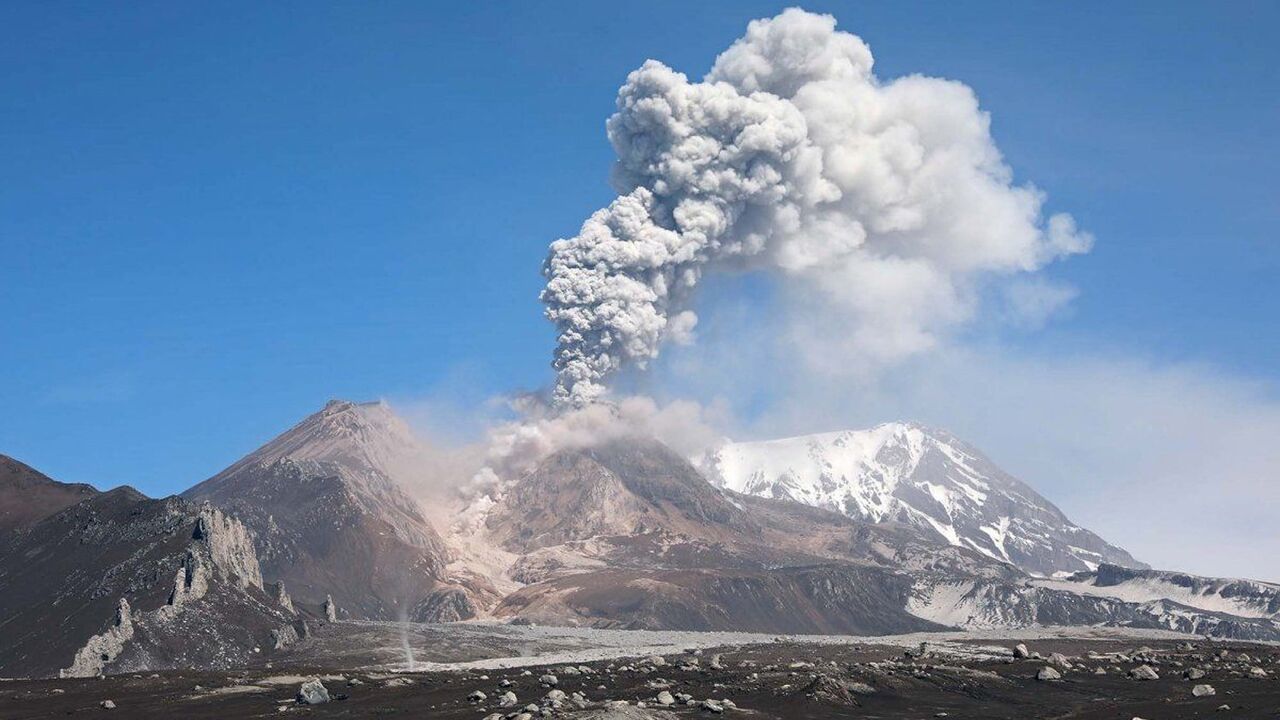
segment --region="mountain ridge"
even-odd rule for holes
[[[277,652],[307,638],[307,619],[445,622],[472,619],[633,629],[882,634],[933,630],[1078,625],[1147,628],[1252,640],[1280,640],[1280,589],[1277,585],[1134,568],[1103,561],[1072,573],[1038,576],[987,545],[950,542],[921,512],[985,509],[962,503],[980,496],[1013,520],[1069,523],[1051,503],[948,434],[908,424],[879,425],[873,438],[849,432],[783,439],[779,474],[757,473],[758,486],[716,484],[688,458],[648,435],[625,435],[555,451],[475,504],[485,508],[480,523],[456,523],[447,539],[439,535],[406,489],[424,473],[418,440],[387,404],[333,401],[183,495],[153,501],[125,486],[90,497],[0,537],[0,609],[27,629],[62,622],[56,639],[19,631],[0,667],[77,675],[179,666],[227,667],[252,662],[263,643]],[[792,493],[817,489],[838,497],[841,484],[804,486],[794,450],[813,467],[836,467],[825,453],[835,442],[881,471],[879,488],[893,490],[858,506],[884,512],[850,513],[838,504],[798,502]],[[21,482],[62,490],[62,485],[33,470],[21,472]],[[61,621],[45,607],[79,607]],[[29,516],[45,513],[46,501],[35,497]],[[957,522],[955,535],[974,529]]]
[[[58,482],[26,464],[6,455],[0,454],[0,534],[27,527],[76,503],[98,494],[99,490],[87,484]]]

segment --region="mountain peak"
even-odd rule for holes
[[[99,491],[89,485],[61,483],[52,479],[24,463],[6,455],[0,454],[0,532],[29,526],[39,520],[85,499],[97,495]]]
[[[859,520],[906,522],[936,533],[951,544],[974,549],[1000,561],[1014,564],[1032,573],[1048,575],[1096,568],[1100,562],[1140,565],[1129,554],[1070,522],[1063,513],[1029,486],[1005,472],[979,452],[950,433],[911,422],[887,422],[865,430],[848,430],[755,442],[727,443],[702,457],[700,467],[715,484],[748,495],[788,499],[835,511]]]
[[[383,401],[362,402],[334,399],[329,401],[320,409],[240,460],[220,474],[225,475],[251,465],[271,465],[285,458],[301,461],[332,462],[363,472],[371,469],[389,477],[396,477],[403,469],[407,460],[421,452],[421,447],[408,425]]]
[[[399,605],[420,602],[433,590],[449,556],[440,538],[408,491],[426,471],[421,461],[424,450],[407,425],[386,403],[333,400],[218,474],[183,493],[185,498],[203,500],[239,516],[255,535],[266,576],[287,582],[295,599],[317,605],[329,595],[355,616],[382,619],[393,617]]]

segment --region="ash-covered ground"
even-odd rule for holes
[[[876,638],[836,637],[774,637],[741,633],[644,632],[465,624],[400,626],[382,623],[336,623],[302,645],[290,660],[233,672],[173,672],[68,680],[12,680],[0,682],[0,718],[45,718],[101,714],[132,718],[380,717],[532,720],[539,717],[629,720],[720,716],[763,719],[848,718],[1198,718],[1280,718],[1280,646],[1264,644],[1201,641],[1167,633],[1080,629],[1038,630],[1015,633],[935,633]],[[317,679],[328,699],[311,705],[300,699],[300,689]],[[406,669],[406,647],[415,655],[413,670]],[[312,683],[311,699],[322,699]]]

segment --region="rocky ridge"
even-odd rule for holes
[[[242,524],[213,507],[194,504],[175,497],[153,501],[126,487],[91,497],[18,532],[0,553],[0,628],[8,639],[0,650],[0,675],[24,674],[78,677],[108,672],[188,666],[229,667],[246,662],[262,645],[271,646],[272,633],[294,625],[300,618],[265,594],[260,570],[249,535]]]

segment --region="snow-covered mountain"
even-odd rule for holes
[[[908,423],[886,423],[867,430],[837,432],[755,442],[726,443],[700,458],[698,464],[710,480],[724,488],[750,495],[793,500],[871,522],[898,521],[929,529],[952,545],[970,548],[1031,573],[1045,576],[1093,570],[1103,563],[1145,568],[1125,551],[1069,521],[1059,509],[1027,485],[1003,471],[980,452],[946,432]]]

